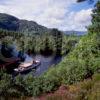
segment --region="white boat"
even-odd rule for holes
[[[29,62],[24,62],[20,64],[18,68],[14,69],[15,72],[19,72],[20,73],[28,71],[34,68],[35,69],[42,63],[38,60],[35,61]]]

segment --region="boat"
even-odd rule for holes
[[[35,69],[42,63],[38,60],[34,60],[36,61],[28,62],[24,62],[20,64],[19,64],[18,68],[15,68],[14,71],[20,73],[21,73],[32,70],[33,69]]]

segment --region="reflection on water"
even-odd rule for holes
[[[40,60],[41,64],[36,68],[35,73],[36,76],[40,75],[46,71],[47,71],[50,66],[51,68],[51,66],[56,64],[60,62],[62,59],[62,57],[60,56],[56,56],[56,57],[53,55],[48,57],[42,56],[44,55],[37,54],[33,56],[32,54],[31,57],[29,56],[25,53],[22,53],[24,54],[19,57],[19,55],[18,57],[19,53],[16,49],[16,46],[7,47],[3,46],[0,46],[0,50],[4,49],[3,50],[4,54],[7,53],[6,55],[10,58],[13,59],[11,57],[19,58],[17,57],[22,58],[24,57],[25,59],[24,58],[25,61],[23,62],[30,62],[34,60],[32,59],[36,60]],[[0,56],[0,61],[2,61],[1,57]],[[3,63],[1,62],[0,62],[1,65]],[[4,64],[6,62],[5,60]],[[16,74],[15,72],[14,74]],[[12,56],[9,56],[10,55]]]
[[[62,59],[62,57],[60,56],[55,56],[57,57],[52,56],[46,57],[41,55],[40,55],[33,56],[33,59],[40,60],[41,61],[41,65],[38,66],[35,72],[36,77],[37,76],[40,75],[46,71],[49,70],[47,69],[53,65],[55,65],[59,63]]]

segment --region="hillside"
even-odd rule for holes
[[[10,31],[15,31],[25,33],[36,33],[37,34],[44,33],[48,32],[46,33],[50,32],[51,29],[48,28],[38,24],[37,23],[33,21],[23,20],[19,19],[14,16],[2,13],[0,13],[0,28],[3,29]],[[70,34],[75,33],[77,35],[83,35],[87,32],[83,31],[61,31],[64,33],[69,35]]]
[[[48,70],[43,73],[39,76],[35,76],[34,72],[36,72],[37,71],[33,70],[29,73],[26,74],[28,75],[23,75],[19,73],[14,78],[12,74],[8,74],[3,65],[0,71],[0,92],[1,100],[15,100],[8,97],[13,98],[18,98],[24,100],[30,100],[32,96],[32,100],[85,100],[99,100],[100,96],[100,16],[100,0],[98,0],[93,10],[92,11],[91,20],[92,24],[88,26],[87,31],[88,29],[87,34],[83,35],[84,36],[68,35],[62,35],[62,33],[56,29],[52,29],[51,34],[46,33],[41,35],[35,35],[29,34],[31,35],[19,34],[21,33],[14,34],[15,32],[8,32],[4,30],[1,29],[0,36],[1,34],[1,44],[2,44],[6,47],[13,43],[18,47],[20,51],[24,52],[28,52],[28,54],[46,54],[46,56],[49,51],[51,51],[50,56],[53,55],[55,60],[58,56],[62,56],[62,58],[60,62],[49,67],[50,68],[46,67]],[[7,17],[4,15],[1,19],[1,28],[9,30],[13,27],[14,31],[18,31],[26,33],[35,32],[33,31],[29,31],[30,28],[34,26],[30,25],[27,20],[20,20],[16,18],[11,16]],[[47,55],[46,58],[45,62],[48,63],[47,60]],[[44,69],[46,65],[43,65]],[[42,61],[40,58],[41,63],[42,65]],[[40,71],[42,67],[39,68]],[[9,23],[8,27],[6,24],[8,24]],[[18,22],[18,24],[15,23]]]
[[[0,28],[3,29],[11,31],[16,31],[26,33],[26,32],[29,33],[27,32],[32,33],[39,33],[37,34],[48,32],[49,30],[49,29],[45,27],[40,25],[33,21],[21,20],[13,16],[7,14],[1,13],[0,14]]]
[[[64,31],[64,33],[70,35],[68,34],[73,34],[73,33],[79,36],[82,35],[86,34],[88,32],[84,31],[77,31],[71,30],[73,31]]]

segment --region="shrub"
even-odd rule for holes
[[[98,41],[100,41],[96,38],[100,36],[99,35],[95,33],[91,34],[88,34],[82,37],[79,42],[76,46],[74,50],[69,53],[68,56],[65,57],[62,62],[59,63],[61,64],[56,65],[55,68],[51,68],[45,75],[47,77],[55,77],[55,79],[58,79],[61,83],[72,84],[87,78],[92,78],[92,75],[100,69],[100,45]]]

